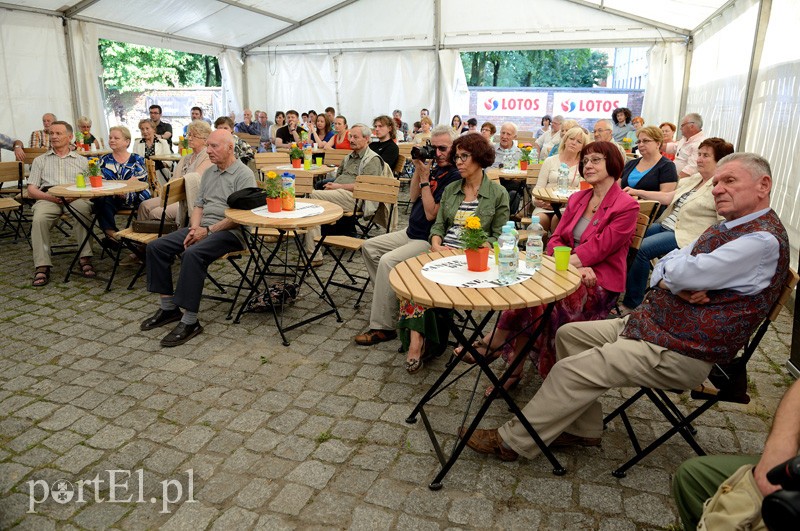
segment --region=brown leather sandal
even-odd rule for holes
[[[32,287],[42,287],[48,284],[50,280],[50,266],[40,266],[35,268],[35,272],[32,283]]]
[[[79,263],[81,270],[81,275],[86,278],[96,278],[96,272],[94,268],[90,258],[85,257],[80,259]]]

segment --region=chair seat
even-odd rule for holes
[[[325,238],[324,245],[334,247],[345,249],[352,251],[356,251],[361,249],[361,247],[366,240],[350,236],[337,235],[333,236],[328,236]],[[322,237],[316,237],[314,241],[319,242]]]
[[[157,239],[159,234],[155,233],[144,233],[136,232],[131,228],[126,228],[116,233],[115,236],[118,239],[127,239],[138,243],[147,244]]]
[[[9,198],[0,198],[0,211],[7,211],[14,210],[18,209],[21,205],[16,200]]]

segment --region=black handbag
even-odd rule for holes
[[[257,187],[249,187],[237,191],[231,194],[227,200],[228,206],[235,209],[250,210],[266,205],[266,201],[267,195],[265,191]]]
[[[161,226],[161,222],[158,220],[135,220],[133,223],[133,231],[139,233],[150,233],[157,234]],[[177,230],[177,224],[172,221],[164,221],[162,234],[168,234]]]

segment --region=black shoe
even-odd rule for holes
[[[179,308],[175,308],[175,309],[167,311],[160,309],[152,316],[141,323],[140,328],[143,332],[149,330],[180,320],[183,314]]]
[[[203,332],[203,328],[198,321],[190,326],[182,322],[179,322],[175,329],[164,337],[160,343],[162,347],[172,347],[181,345]]]

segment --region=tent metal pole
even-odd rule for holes
[[[70,85],[71,101],[73,112],[73,120],[80,116],[78,92],[78,87],[75,70],[75,63],[73,42],[72,35],[72,30],[70,20],[64,17],[62,23],[64,30],[64,35],[66,47],[67,63],[68,73]]]
[[[249,100],[248,74],[247,63],[247,56],[246,52],[242,51],[241,54],[241,58],[243,63],[242,68],[242,108],[248,108]],[[258,120],[257,116],[255,120]]]
[[[694,45],[693,41],[693,37],[690,36],[687,41],[687,47],[684,71],[680,103],[679,108],[679,116],[675,118],[680,121],[687,112],[687,108],[688,88],[690,79],[690,75],[693,56],[693,49]]]
[[[752,110],[758,72],[763,51],[766,31],[768,26],[771,13],[772,0],[760,0],[759,9],[755,32],[750,64],[747,81],[747,87],[736,146],[738,151],[744,151],[747,138],[747,124],[749,123]]]
[[[437,94],[434,112],[435,112],[434,116],[439,120],[441,115],[442,91],[441,79],[442,79],[440,53],[441,39],[441,0],[434,0],[434,36],[433,34],[434,51],[436,55],[436,94]]]

